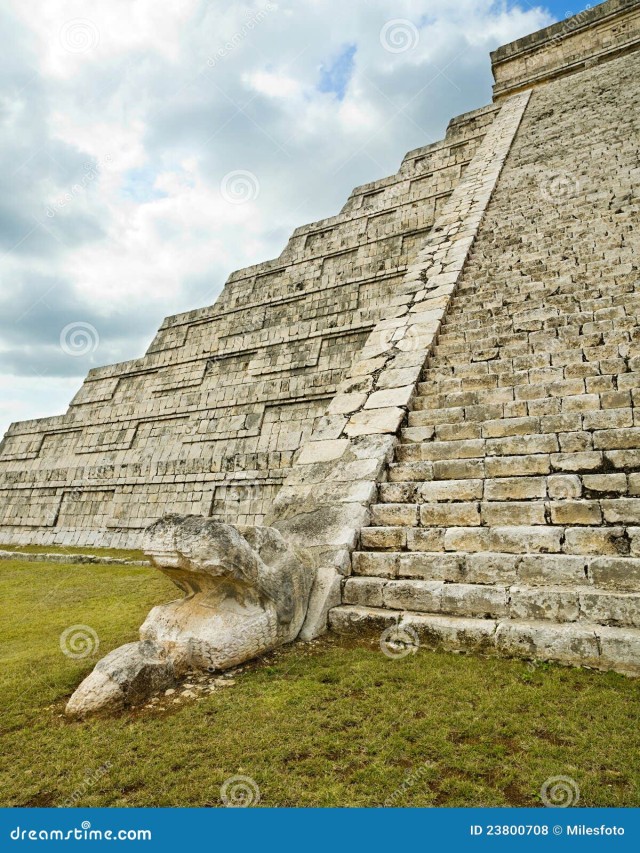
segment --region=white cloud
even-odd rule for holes
[[[154,0],[61,0],[13,0],[13,18],[3,25],[8,48],[1,60],[0,164],[14,188],[0,204],[0,237],[4,235],[0,328],[0,434],[10,421],[63,411],[87,364],[76,358],[72,364],[51,356],[62,326],[83,319],[100,329],[101,345],[95,359],[139,357],[162,316],[213,302],[230,271],[278,255],[294,227],[338,212],[353,186],[394,173],[405,151],[441,138],[450,117],[490,101],[489,49],[550,23],[550,15],[539,8],[507,6],[483,0],[380,0],[346,3],[342,0],[247,0],[243,2],[179,0],[159,4]],[[379,35],[388,21],[409,20],[419,36],[406,51],[386,51]],[[251,173],[258,189],[245,204],[230,203],[222,189],[227,175],[237,172]]]

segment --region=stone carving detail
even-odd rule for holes
[[[184,592],[184,597],[152,608],[140,630],[140,642],[122,646],[105,657],[74,693],[67,707],[67,715],[81,717],[103,710],[115,710],[171,683],[188,669],[223,670],[297,638],[305,617],[315,571],[303,557],[291,549],[277,530],[267,527],[236,527],[197,516],[167,516],[147,529],[143,546],[153,563]]]

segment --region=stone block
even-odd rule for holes
[[[409,610],[423,612],[439,612],[440,604],[444,584],[438,581],[410,580],[396,580],[387,582],[383,592],[384,606],[393,609]]]
[[[397,573],[398,556],[394,553],[376,552],[355,552],[352,557],[353,573],[360,576],[383,577],[389,578],[394,577]]]
[[[481,521],[479,503],[429,503],[420,505],[420,522],[423,527],[431,526],[435,527],[468,526],[480,525]]]
[[[582,484],[579,476],[573,475],[554,474],[547,478],[547,487],[549,498],[556,500],[574,500],[582,497]]]
[[[596,501],[574,501],[569,500],[560,502],[551,502],[549,505],[551,520],[553,524],[564,525],[598,525],[602,520],[602,514],[600,506]]]
[[[463,580],[463,572],[464,558],[460,555],[437,553],[412,552],[398,555],[398,564],[397,573],[399,577],[432,580],[438,580],[451,582]]]
[[[441,602],[442,611],[453,615],[479,617],[487,619],[503,616],[508,613],[508,593],[505,587],[474,584],[462,584],[448,583],[443,586]]]
[[[344,585],[342,599],[343,603],[353,605],[359,605],[377,607],[383,607],[383,590],[386,582],[378,578],[360,577],[355,577],[346,579]]]
[[[297,464],[302,465],[323,462],[333,461],[342,457],[350,444],[347,438],[342,439],[324,440],[307,442],[301,450],[297,460]]]
[[[360,531],[361,545],[363,549],[376,550],[399,551],[405,549],[407,542],[407,530],[402,527],[365,527]]]
[[[576,665],[598,666],[600,662],[598,642],[594,631],[574,623],[559,625],[547,622],[521,621],[510,621],[505,620],[498,625],[496,633],[496,647],[502,653],[528,659],[536,659],[556,661]]]
[[[546,482],[544,477],[508,477],[504,478],[486,480],[484,490],[484,501],[507,501],[528,500],[546,497]]]
[[[575,589],[544,587],[526,587],[512,586],[510,592],[509,617],[515,620],[538,620],[558,622],[576,622],[580,615],[579,596]]]
[[[584,527],[586,528],[565,529],[565,551],[569,554],[600,555],[622,555],[629,552],[629,543],[623,527]]]
[[[331,630],[340,635],[355,637],[367,637],[381,633],[388,628],[398,623],[400,616],[399,612],[380,608],[370,608],[359,606],[335,606],[329,613],[328,625]]]
[[[636,498],[621,498],[619,499],[606,499],[601,501],[603,515],[606,522],[616,524],[640,524],[640,499]]]
[[[414,384],[401,387],[397,387],[387,388],[373,392],[368,398],[364,406],[364,410],[375,409],[391,409],[394,407],[404,407],[408,406],[414,391]]]
[[[632,593],[607,593],[599,590],[595,591],[580,592],[580,608],[583,618],[590,622],[611,626],[640,628],[640,594]]]
[[[519,556],[500,553],[475,553],[466,555],[464,559],[463,575],[462,579],[468,583],[509,585],[517,579],[517,565]]]
[[[400,624],[416,631],[421,646],[459,651],[487,652],[493,648],[496,628],[496,621],[488,619],[474,619],[450,616],[413,613],[406,613],[402,616]]]
[[[599,557],[591,560],[589,568],[589,573],[594,585],[600,588],[620,592],[640,592],[640,559],[629,557]]]
[[[393,434],[397,432],[405,415],[404,409],[393,407],[391,408],[380,408],[363,410],[352,415],[345,428],[345,434],[352,437],[357,436],[379,434]]]

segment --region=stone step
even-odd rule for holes
[[[575,318],[588,318],[587,322],[600,322],[612,319],[626,319],[625,309],[639,303],[638,296],[630,293],[622,286],[611,293],[601,294],[597,287],[587,288],[581,294],[580,301],[572,294],[558,294],[554,296],[547,296],[544,303],[545,309],[551,312],[558,311],[552,318],[568,319],[568,325]],[[492,297],[489,291],[483,308],[470,307],[467,300],[459,299],[457,294],[447,315],[446,329],[458,332],[493,327],[510,327],[527,311],[525,295],[518,296],[497,293]],[[614,299],[618,299],[618,304],[614,304]]]
[[[413,427],[424,426],[433,427],[437,438],[439,432],[438,428],[455,426],[460,430],[471,433],[468,437],[487,438],[539,434],[547,432],[541,422],[541,418],[529,417],[503,417],[497,412],[497,417],[483,421],[465,420],[465,410],[460,408],[421,411],[417,410],[410,411],[408,417],[408,426]],[[439,429],[446,434],[447,430]],[[556,432],[549,428],[548,432]]]
[[[465,371],[461,367],[454,372],[446,374],[440,370],[434,375],[425,374],[424,382],[432,384],[432,393],[444,395],[477,391],[488,391],[493,393],[496,389],[505,388],[526,387],[530,384],[525,371],[521,373],[501,374],[488,373],[477,374],[472,371]],[[627,371],[623,359],[599,363],[600,374],[590,375],[592,367],[583,368],[578,372],[587,374],[585,378],[578,376],[584,383],[585,391],[576,391],[572,393],[596,393],[600,391],[625,390],[636,391],[640,386],[640,371]],[[565,371],[565,378],[556,382],[574,382],[576,377],[571,376],[567,377]],[[559,390],[561,395],[570,396],[561,386]]]
[[[457,392],[442,394],[419,391],[412,401],[412,410],[433,410],[460,409],[467,410],[476,417],[481,416],[484,408],[494,411],[498,407],[502,407],[502,417],[516,404],[522,404],[540,406],[541,401],[546,401],[547,407],[539,414],[586,413],[624,409],[632,409],[636,402],[640,401],[640,394],[637,390],[633,391],[590,390],[598,387],[603,377],[599,376],[588,377],[564,379],[561,386],[556,383],[531,383],[513,386],[501,386],[483,391]],[[421,382],[418,389],[433,388],[430,383]],[[564,389],[571,390],[570,394],[556,393]]]
[[[407,527],[406,547],[417,550],[421,547],[425,550],[443,551],[496,552],[520,554],[526,553],[569,554],[630,554],[640,556],[640,526],[614,522],[609,526],[587,525],[496,525],[491,527],[483,526],[420,526],[421,506],[417,504],[399,503],[395,504],[376,504],[371,509],[371,528],[395,529]],[[431,543],[423,546],[412,544],[422,540]],[[632,565],[626,560],[627,570]]]
[[[595,476],[611,472],[629,472],[629,490],[631,494],[640,494],[640,484],[637,473],[640,468],[640,449],[632,447],[635,440],[633,434],[629,438],[627,448],[611,448],[604,450],[561,450],[561,445],[568,449],[575,443],[581,443],[582,436],[569,433],[559,438],[552,434],[502,438],[489,440],[459,438],[460,431],[441,431],[439,440],[397,445],[397,464],[409,462],[484,459],[486,475],[494,477],[513,476],[524,476],[549,473],[563,473]],[[607,441],[614,444],[625,444],[625,436],[618,433],[607,435],[594,435],[596,441]],[[598,488],[596,481],[591,480],[589,488]]]
[[[353,637],[380,635],[381,648],[391,656],[402,656],[422,646],[456,651],[489,652],[532,660],[542,660],[615,671],[629,675],[640,675],[640,630],[631,628],[619,628],[581,622],[558,624],[546,621],[513,620],[508,618],[492,619],[446,616],[349,605],[340,605],[329,612],[329,625],[336,633]]]
[[[477,483],[477,491],[482,490],[482,481],[449,481],[455,485],[445,492],[433,492],[434,500],[430,502],[421,501],[418,505],[418,518],[422,527],[488,527],[501,526],[506,527],[554,525],[566,524],[592,526],[600,524],[608,517],[620,521],[620,513],[616,508],[604,507],[597,501],[550,501],[532,500],[510,501],[465,500],[463,496],[472,493]],[[406,501],[398,501],[375,505],[397,507],[405,503],[412,507],[411,498],[429,498],[424,493],[419,495],[398,492],[392,493],[384,492],[385,496],[392,498],[407,497]],[[451,500],[447,497],[453,494],[459,495],[461,499]],[[637,515],[640,505],[635,508],[636,523],[640,523]],[[384,514],[377,510],[375,518]]]
[[[534,308],[514,305],[510,308],[503,305],[498,308],[499,314],[488,309],[483,318],[479,311],[472,311],[468,319],[462,314],[449,313],[441,333],[448,339],[473,341],[492,338],[510,338],[517,334],[523,337],[546,335],[565,339],[599,335],[606,341],[614,332],[630,332],[636,329],[638,324],[636,308],[640,307],[637,297],[630,297],[630,305],[607,306],[588,311],[582,306],[568,304],[560,305],[543,300]]]
[[[465,417],[482,415],[483,410],[501,407],[503,417],[515,412],[532,415],[556,415],[572,413],[591,413],[609,411],[630,410],[640,402],[640,394],[639,390],[616,391],[608,390],[609,378],[598,376],[584,378],[586,388],[585,393],[557,396],[550,392],[545,385],[529,385],[493,388],[482,391],[453,392],[445,394],[423,392],[414,397],[412,404],[412,410],[440,410],[461,408],[465,410]],[[420,387],[433,387],[428,383],[420,383]],[[605,378],[605,385],[601,384]]]
[[[428,502],[459,500],[516,501],[548,499],[552,501],[607,500],[609,512],[616,509],[610,502],[629,494],[632,501],[640,492],[640,475],[636,472],[628,475],[624,472],[600,474],[550,474],[550,457],[527,457],[518,457],[527,461],[517,474],[511,475],[511,463],[496,465],[505,461],[500,457],[437,460],[390,464],[388,472],[388,482],[379,485],[380,502],[419,502],[422,497]],[[456,497],[457,485],[446,485],[468,479],[483,480],[482,487],[471,491],[463,486],[463,497]],[[534,464],[538,465],[539,471],[530,471]],[[624,509],[632,510],[631,504]]]
[[[437,580],[370,577],[349,577],[344,584],[342,603],[350,605],[387,608],[456,616],[496,619],[503,618],[558,622],[586,622],[617,627],[640,628],[640,593],[612,592],[584,584],[569,587],[546,585],[531,586],[517,582],[505,584],[485,584]]]
[[[402,431],[402,443],[397,446],[396,453],[397,464],[413,462],[471,458],[484,458],[486,454],[486,444],[483,439],[440,441],[420,438],[419,427],[405,427]]]
[[[455,356],[465,352],[474,352],[478,361],[485,360],[490,350],[496,350],[494,357],[504,357],[508,351],[518,355],[525,355],[529,352],[559,352],[570,343],[576,349],[598,347],[615,349],[622,343],[629,343],[637,334],[638,327],[637,318],[628,318],[617,327],[609,323],[586,322],[581,324],[580,320],[588,320],[588,315],[574,315],[574,322],[555,328],[544,328],[530,334],[506,325],[500,326],[488,324],[486,326],[464,331],[451,330],[446,324],[441,330],[433,352],[433,357],[445,359],[451,355]],[[548,350],[544,348],[543,343],[549,343]]]
[[[542,586],[580,586],[588,584],[610,592],[640,593],[640,558],[622,555],[615,549],[630,548],[623,529],[599,529],[575,539],[577,551],[582,547],[584,553],[562,554],[487,551],[483,552],[444,552],[444,531],[406,531],[406,542],[409,547],[414,546],[416,550],[354,551],[352,562],[353,575],[361,577],[400,578],[455,583]],[[391,529],[387,529],[386,541],[392,541]],[[603,545],[602,553],[597,550],[599,541]],[[363,547],[367,540],[363,536]]]

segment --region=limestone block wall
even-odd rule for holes
[[[352,560],[353,575],[343,582],[343,604],[330,612],[333,629],[350,633],[396,625],[425,644],[548,659],[640,675],[640,418],[636,411],[640,396],[640,167],[640,51],[535,87],[424,372],[392,461]]]
[[[274,501],[265,523],[278,529],[289,543],[303,549],[317,571],[307,614],[300,636],[307,640],[325,631],[329,609],[340,603],[343,580],[351,572],[351,554],[360,537],[360,530],[368,524],[371,504],[376,500],[379,481],[384,480],[397,443],[396,435],[405,418],[426,360],[437,339],[438,333],[526,107],[530,93],[526,92],[506,99],[465,174],[435,222],[423,248],[409,266],[392,304],[368,337],[322,419],[296,458],[296,464]]]
[[[555,24],[499,48],[491,54],[493,75],[495,79],[494,98],[539,85],[557,77],[572,74],[626,52],[636,50],[640,44],[640,3],[636,0],[609,0],[593,7],[588,5],[579,13]]]
[[[215,305],[167,318],[143,358],[92,370],[63,416],[12,424],[0,446],[0,542],[87,544],[133,547],[139,545],[142,530],[165,512],[194,513],[241,524],[262,522],[292,464],[296,452],[322,422],[324,412],[377,321],[389,314],[406,270],[422,248],[431,227],[464,174],[500,108],[491,105],[452,120],[443,141],[408,153],[396,175],[354,189],[339,215],[296,229],[280,258],[233,273]]]

